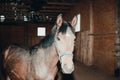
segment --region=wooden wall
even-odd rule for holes
[[[34,45],[39,42],[41,38],[42,38],[44,37],[38,36],[37,35],[37,28],[40,27],[45,27],[46,29],[46,34],[50,33],[50,31],[53,25],[51,24],[47,24],[43,23],[39,24],[29,23],[25,23],[27,24],[17,24],[5,25],[1,25],[0,23],[0,49],[2,49],[11,44],[18,44],[22,46],[29,47],[33,46]]]
[[[37,28],[40,27],[45,27],[46,29],[46,35],[49,34],[53,26],[53,24],[48,24],[50,23],[47,24],[44,23],[40,24],[28,24],[27,34],[28,32],[27,37],[28,35],[28,46],[33,46],[33,45],[38,43],[44,36],[37,36]]]
[[[14,44],[18,43],[22,45],[25,44],[25,30],[24,32],[25,28],[24,30],[25,27],[20,25],[14,26],[16,25],[0,25],[0,48],[6,47],[8,45],[14,43]]]
[[[79,5],[76,6],[72,8],[70,12],[66,15],[65,15],[67,19],[70,19],[75,15],[80,13],[81,15],[81,32],[80,31],[77,35],[75,53],[78,56],[75,58],[79,60],[80,56],[81,42],[80,41],[81,33],[82,32],[90,29],[90,27],[91,25],[93,29],[93,33],[89,35],[94,37],[93,48],[93,65],[98,68],[103,70],[111,74],[115,73],[114,72],[114,50],[115,36],[114,31],[115,33],[115,0],[81,0],[79,4]],[[92,8],[92,14],[91,11],[91,6]],[[92,24],[91,22],[92,20]]]
[[[95,0],[94,3],[93,8],[94,6],[94,33],[97,34],[99,34],[95,36],[94,43],[95,43],[94,46],[94,62],[95,66],[96,66],[103,69],[104,70],[112,72],[114,72],[114,51],[113,53],[115,46],[114,47],[115,41],[115,33],[114,35],[115,31],[115,1],[113,0],[97,0],[97,1]]]

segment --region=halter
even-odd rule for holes
[[[59,59],[61,59],[61,57],[65,55],[69,55],[73,56],[73,53],[70,51],[66,51],[58,54],[59,55]]]

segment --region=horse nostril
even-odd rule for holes
[[[67,66],[67,64],[65,64],[62,66],[66,68]]]
[[[68,69],[68,68],[67,64],[64,64],[63,67],[64,69]]]

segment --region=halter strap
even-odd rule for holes
[[[66,51],[58,54],[59,56],[59,60],[62,56],[67,55],[72,55],[73,57],[73,53],[70,51]]]
[[[67,55],[72,55],[73,57],[73,53],[70,51],[64,51],[66,52],[58,53],[59,59],[60,60],[62,56]],[[57,49],[57,47],[54,43],[56,51],[58,52]]]

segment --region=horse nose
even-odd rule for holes
[[[72,66],[66,66],[68,70],[72,70],[70,71],[74,70],[73,64]]]
[[[64,67],[63,71],[64,73],[68,73],[69,74],[73,72],[74,70],[74,65],[70,65],[72,66],[65,64],[64,63],[64,66],[63,69]]]

